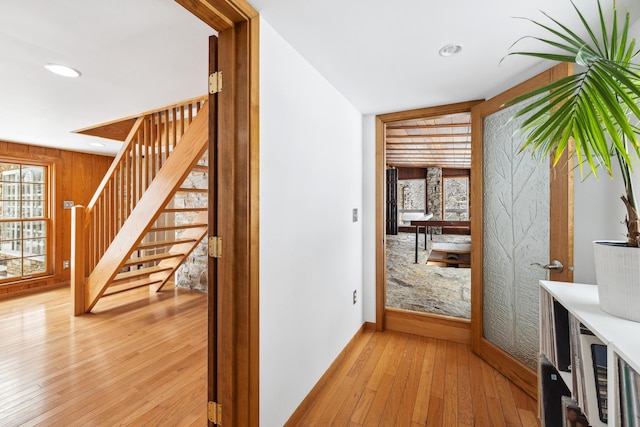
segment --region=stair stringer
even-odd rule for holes
[[[86,312],[91,311],[111,282],[152,226],[164,208],[177,191],[181,184],[206,151],[208,144],[208,105],[206,102],[183,136],[181,142],[176,146],[143,195],[102,257],[88,277],[85,283],[85,306]]]

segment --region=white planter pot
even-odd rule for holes
[[[627,247],[625,242],[615,241],[594,241],[594,255],[596,278],[601,309],[606,312],[615,316],[635,321],[640,323],[640,248]]]

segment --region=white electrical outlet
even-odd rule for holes
[[[63,268],[66,269],[70,268],[70,260],[64,260],[63,263]]]
[[[74,202],[72,201],[64,201],[63,204],[64,209],[72,209],[74,205]]]
[[[353,304],[354,306],[357,302],[357,290],[354,290],[353,293]]]

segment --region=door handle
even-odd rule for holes
[[[561,273],[564,269],[564,268],[563,264],[559,261],[558,260],[554,260],[549,264],[544,265],[540,263],[533,263],[530,265],[536,265],[548,270],[553,270],[557,273]]]

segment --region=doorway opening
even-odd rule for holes
[[[471,274],[470,269],[471,235],[469,220],[469,187],[471,160],[471,114],[467,112],[431,115],[388,123],[384,133],[388,184],[386,193],[387,213],[395,209],[396,225],[387,226],[386,247],[386,307],[466,319],[471,318]]]

